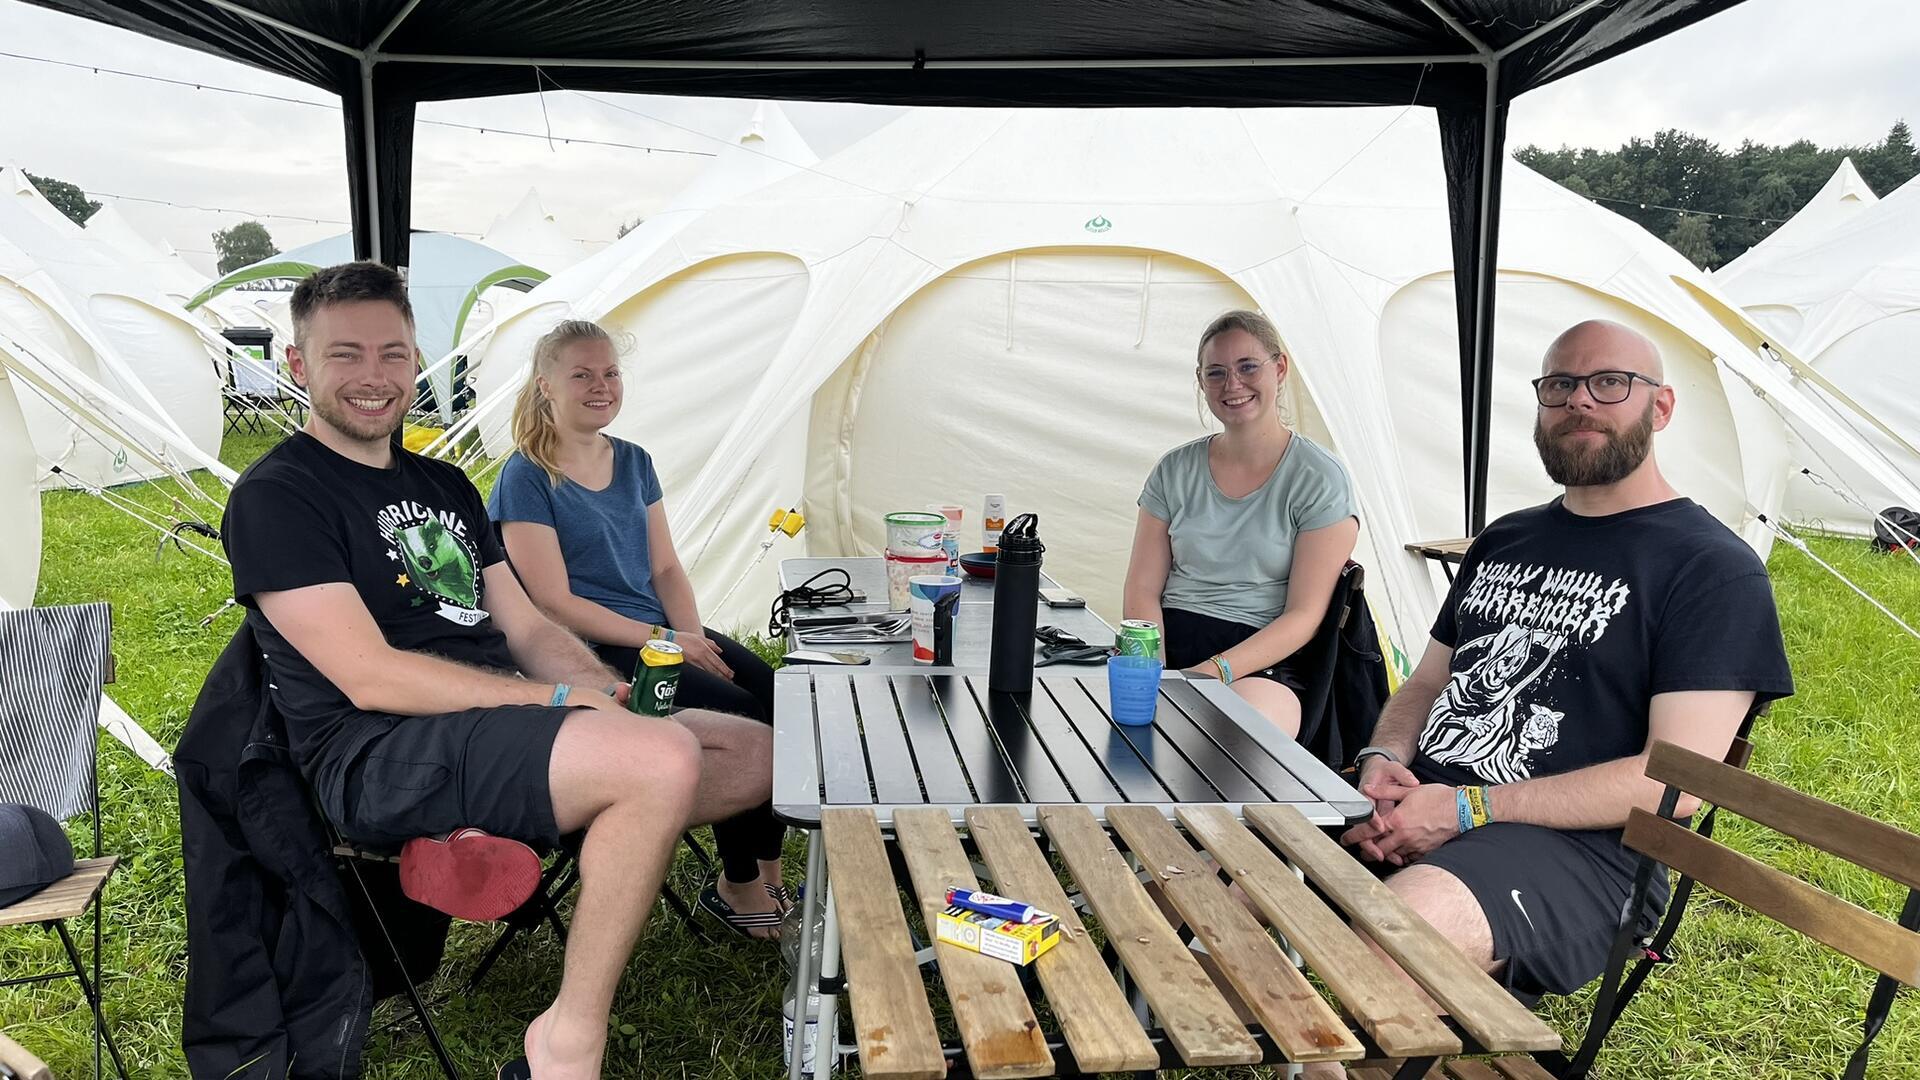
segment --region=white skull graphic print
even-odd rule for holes
[[[1553,673],[1575,653],[1597,643],[1630,600],[1632,591],[1625,583],[1590,572],[1511,562],[1486,562],[1475,567],[1459,596],[1459,614],[1474,616],[1495,628],[1456,647],[1448,683],[1433,705],[1421,736],[1421,752],[1434,763],[1462,767],[1495,784],[1531,779],[1542,757],[1559,743],[1563,723],[1581,723],[1579,700],[1553,700]]]

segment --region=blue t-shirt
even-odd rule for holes
[[[488,516],[495,522],[521,521],[547,525],[556,531],[572,593],[630,618],[660,625],[667,619],[653,587],[648,538],[648,508],[663,497],[650,454],[637,445],[609,436],[614,452],[613,478],[606,488],[595,492],[565,477],[554,487],[545,471],[516,451],[506,461],[487,504]]]

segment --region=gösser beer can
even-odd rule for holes
[[[629,706],[631,711],[645,715],[662,717],[667,716],[673,704],[684,661],[683,649],[678,644],[662,640],[648,642],[641,651],[630,693]]]
[[[1159,658],[1162,643],[1160,629],[1156,623],[1146,620],[1123,620],[1114,645],[1120,654]]]

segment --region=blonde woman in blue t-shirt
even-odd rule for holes
[[[675,698],[676,707],[711,709],[772,723],[773,675],[768,665],[732,638],[703,627],[691,582],[675,551],[652,458],[642,447],[602,432],[618,415],[624,399],[619,355],[608,332],[593,322],[568,319],[537,341],[527,381],[515,403],[511,425],[517,450],[505,462],[488,504],[489,516],[500,525],[504,547],[529,596],[551,619],[584,638],[605,663],[629,673],[647,641],[663,638],[682,646],[686,662]],[[702,890],[699,905],[740,935],[776,937],[781,916],[791,903],[779,863],[785,829],[764,805],[713,826],[723,871]]]
[[[1359,523],[1345,467],[1328,451],[1288,428],[1278,405],[1290,365],[1273,323],[1254,311],[1230,311],[1213,321],[1199,339],[1196,376],[1205,403],[1224,430],[1175,448],[1161,458],[1144,484],[1124,593],[1124,617],[1161,623],[1166,663],[1195,675],[1220,678],[1293,738],[1301,727],[1299,696],[1308,678],[1289,663],[1317,630],[1357,537]]]

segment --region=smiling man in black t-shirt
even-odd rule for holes
[[[527,1029],[526,1060],[509,1063],[503,1076],[571,1080],[598,1078],[613,995],[683,828],[735,816],[766,801],[770,788],[771,736],[765,724],[693,709],[666,720],[630,714],[616,699],[618,679],[581,642],[537,611],[510,571],[477,491],[457,467],[410,453],[393,442],[415,394],[416,347],[411,309],[399,274],[376,263],[352,263],[315,272],[293,294],[292,373],[311,395],[309,422],[245,471],[231,493],[223,529],[238,598],[265,656],[273,703],[284,717],[293,755],[330,820],[352,840],[404,844],[402,873],[411,893],[457,915],[487,909],[502,869],[538,877],[538,860],[515,840],[555,845],[563,834],[586,832],[579,858],[581,885],[556,1002]]]
[[[1548,473],[1566,492],[1550,503],[1504,516],[1475,537],[1432,629],[1432,639],[1418,667],[1381,713],[1373,745],[1361,751],[1360,789],[1376,802],[1377,815],[1345,836],[1364,857],[1404,868],[1387,879],[1390,887],[1463,950],[1523,997],[1571,992],[1601,974],[1630,888],[1636,858],[1621,845],[1621,830],[1632,807],[1655,810],[1664,789],[1645,777],[1646,752],[1654,741],[1668,741],[1720,760],[1750,708],[1793,691],[1765,565],[1743,541],[1662,478],[1651,440],[1671,419],[1676,400],[1652,341],[1617,323],[1594,321],[1571,327],[1549,347],[1539,381],[1535,443]],[[1680,813],[1692,814],[1698,801],[1682,797]]]

